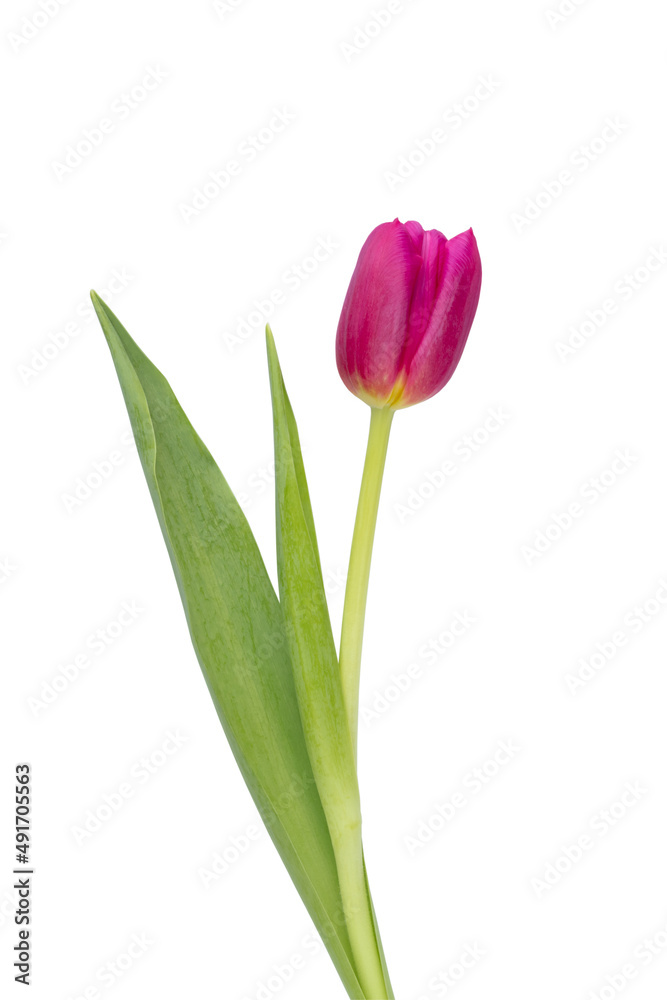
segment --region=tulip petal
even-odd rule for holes
[[[413,288],[419,271],[419,257],[415,252],[412,234],[401,223],[396,221],[379,225],[369,236],[363,246],[347,292],[338,328],[337,347],[337,363],[341,377],[350,390],[376,406],[384,405],[390,397],[400,371]]]
[[[402,369],[407,373],[433,317],[442,287],[443,274],[445,266],[447,239],[435,229],[423,233],[420,250],[420,264],[411,299],[408,328],[401,365]]]
[[[403,407],[428,398],[440,391],[452,376],[461,357],[476,312],[481,286],[481,263],[475,237],[471,229],[447,241],[438,251],[438,275],[434,280],[439,287],[430,319],[412,356],[406,356],[406,387],[398,406]],[[431,286],[423,292],[425,296],[429,293]]]
[[[422,251],[422,245],[425,231],[419,222],[413,220],[405,222],[404,226],[411,238],[413,243],[414,252],[421,255]]]

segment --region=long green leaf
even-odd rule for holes
[[[332,794],[331,823],[347,823],[349,815],[359,815],[359,793],[334,641],[329,617],[318,554],[313,517],[294,417],[287,396],[271,332],[267,327],[267,344],[274,416],[274,430],[278,575],[281,600],[299,704],[308,750],[321,797]]]
[[[298,706],[282,611],[246,518],[210,454],[190,424],[164,377],[141,351],[108,307],[92,292],[92,298],[114,362],[128,410],[141,461],[178,584],[192,641],[211,695],[240,770],[285,865],[323,939],[350,997],[361,1000],[364,996],[345,923],[334,851],[306,745]]]
[[[331,835],[348,930],[360,980],[366,996],[378,1000],[392,996],[366,876],[361,837],[361,816],[355,760],[343,695],[339,666],[331,627],[322,576],[313,517],[295,418],[287,395],[271,331],[267,325],[267,346],[274,418],[277,548],[280,594],[296,690],[308,752]]]

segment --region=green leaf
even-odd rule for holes
[[[331,628],[318,553],[314,522],[295,421],[285,388],[271,332],[267,327],[267,344],[274,416],[274,430],[278,575],[281,601],[300,711],[310,759],[326,813],[325,798],[331,798],[330,826],[336,827],[360,816],[359,792],[334,640]],[[336,837],[341,831],[334,829],[331,834]]]
[[[287,395],[271,331],[267,325],[267,348],[273,405],[274,427],[278,575],[281,601],[300,714],[308,752],[331,836],[348,930],[364,995],[378,1000],[392,996],[365,873],[361,835],[361,815],[355,762],[338,662],[325,595],[313,517],[295,418]]]
[[[192,641],[212,698],[239,767],[275,845],[330,954],[350,997],[360,1000],[364,998],[345,921],[334,850],[304,736],[282,611],[246,518],[208,450],[190,424],[164,377],[141,351],[108,307],[92,292],[93,302],[110,349],[127,406],[142,465],[180,592]]]

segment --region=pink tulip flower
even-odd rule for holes
[[[347,293],[338,326],[336,348],[338,370],[343,381],[350,391],[373,407],[404,408],[433,396],[449,381],[460,359],[476,312],[481,286],[481,261],[472,228],[448,240],[437,230],[425,231],[417,221],[402,223],[397,219],[373,229],[362,248]]]

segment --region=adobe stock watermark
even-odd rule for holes
[[[509,421],[512,417],[504,403],[488,408],[486,415],[471,431],[465,434],[454,443],[447,454],[434,469],[426,473],[421,481],[409,489],[402,502],[395,502],[392,507],[400,523],[404,523],[418,512],[450,481],[477,456]]]
[[[556,6],[548,9],[545,14],[548,23],[552,29],[555,29],[570,19],[572,15],[578,11],[588,0],[561,0]]]
[[[253,300],[251,306],[236,317],[233,329],[223,331],[222,340],[231,355],[258,332],[263,332],[267,323],[277,308],[285,304],[291,295],[299,291],[303,284],[318,272],[323,263],[331,259],[340,246],[339,242],[330,235],[317,237],[314,244],[303,257],[283,270],[277,283],[262,296]]]
[[[470,769],[461,780],[459,788],[445,799],[435,803],[433,810],[426,818],[421,820],[411,834],[404,836],[404,843],[408,853],[412,857],[426,846],[455,819],[466,806],[496,779],[521,752],[521,747],[512,739],[500,740],[495,749],[481,764]]]
[[[71,486],[70,491],[61,493],[60,499],[67,513],[71,515],[82,507],[91,497],[95,496],[101,487],[110,480],[117,470],[125,465],[127,456],[137,450],[132,431],[128,429],[120,436],[118,447],[114,448],[103,457],[95,461],[90,469],[77,477]]]
[[[346,569],[338,567],[334,569],[328,568],[323,571],[323,583],[326,594],[329,599],[343,594],[346,585],[347,575]]]
[[[80,650],[63,663],[46,679],[42,681],[37,691],[27,698],[27,705],[34,717],[38,717],[62,697],[94,663],[119,641],[144,613],[144,608],[134,600],[123,601],[113,617],[102,626],[90,632],[85,638]]]
[[[218,199],[221,194],[229,188],[234,179],[238,177],[270,147],[275,141],[297,119],[297,115],[284,106],[273,108],[271,115],[267,122],[255,132],[245,137],[238,145],[234,156],[217,168],[209,171],[207,176],[191,193],[189,200],[178,203],[178,210],[182,220],[188,225],[198,217]]]
[[[624,273],[613,285],[609,295],[593,307],[586,310],[584,318],[568,328],[568,336],[555,342],[555,349],[559,359],[565,363],[578,354],[607,323],[613,317],[619,313],[624,305],[634,298],[636,294],[650,282],[657,272],[661,270],[667,261],[667,250],[661,245],[657,247],[652,247],[639,265]]]
[[[265,830],[255,823],[248,823],[240,834],[231,836],[219,850],[215,851],[205,865],[197,867],[197,875],[204,889],[208,890],[234,867],[244,857],[249,853],[254,845],[265,839]]]
[[[370,727],[377,721],[385,716],[397,702],[401,701],[425,675],[425,670],[434,666],[450,654],[452,650],[479,620],[470,611],[455,612],[446,626],[434,637],[419,646],[415,659],[401,670],[392,672],[383,688],[376,689],[366,703],[360,707],[360,717],[366,727]]]
[[[242,488],[234,491],[237,500],[244,513],[248,511],[256,500],[272,492],[273,485],[275,481],[275,462],[270,460],[247,476]]]
[[[113,100],[107,112],[92,126],[84,128],[80,136],[67,146],[61,158],[52,161],[51,167],[55,176],[59,182],[68,177],[79,167],[117,131],[119,125],[129,119],[137,109],[143,105],[152,93],[159,89],[168,78],[168,73],[158,66],[147,66],[140,80]]]
[[[18,569],[17,565],[15,564],[10,556],[6,555],[0,559],[0,586],[6,584],[16,573]]]
[[[287,985],[292,982],[299,972],[305,969],[311,960],[322,953],[322,946],[320,941],[314,933],[308,932],[301,939],[296,949],[282,960],[272,966],[270,972],[261,979],[256,980],[252,987],[243,995],[242,1000],[271,1000],[275,996],[282,993]]]
[[[479,77],[475,86],[459,101],[446,109],[438,119],[439,123],[425,136],[415,140],[411,148],[406,152],[399,155],[392,169],[384,170],[383,177],[392,192],[412,178],[417,170],[427,162],[454,134],[460,130],[501,87],[500,82],[491,74],[486,74]]]
[[[31,349],[29,358],[17,366],[18,373],[24,385],[28,385],[56,361],[84,331],[85,326],[95,319],[96,315],[88,295],[77,303],[70,318],[62,323],[42,341]],[[102,299],[110,305],[131,284],[135,277],[126,267],[113,269],[103,283],[96,286]]]
[[[22,18],[20,24],[7,34],[7,39],[13,51],[17,53],[22,50],[32,41],[37,38],[61,11],[63,7],[69,4],[71,0],[39,0],[38,4],[33,8],[32,12]]]
[[[233,13],[247,1],[245,0],[212,0],[212,8],[220,19],[224,19],[226,15]]]
[[[442,998],[449,997],[456,987],[461,984],[478,965],[487,954],[487,947],[476,941],[464,945],[454,960],[441,969],[428,980],[427,991],[420,994],[417,1000],[430,1000],[434,997]]]
[[[622,616],[620,624],[610,635],[596,642],[593,651],[578,659],[576,668],[566,673],[564,678],[567,689],[574,696],[581,692],[592,680],[599,676],[620,651],[624,649],[633,638],[643,632],[645,628],[659,617],[667,606],[667,576],[663,576],[659,581],[657,586],[649,596],[631,607]]]
[[[16,890],[12,888],[7,888],[4,893],[0,898],[0,932],[7,925],[14,925],[14,918],[16,907]]]
[[[130,972],[156,942],[146,931],[132,934],[120,952],[116,953],[112,958],[100,964],[95,973],[94,980],[82,989],[68,995],[67,1000],[100,1000],[106,991],[114,986]]]
[[[138,791],[152,780],[181,749],[190,742],[189,736],[183,734],[178,730],[169,730],[156,748],[136,761],[129,769],[127,777],[116,785],[112,790],[104,793],[99,802],[87,810],[80,822],[71,826],[69,831],[77,846],[83,846],[114,818],[127,802],[133,799]]]
[[[274,458],[264,462],[247,475],[241,486],[235,487],[233,491],[237,501],[243,512],[247,513],[256,501],[263,497],[273,495],[276,476],[276,466]]]
[[[355,25],[347,39],[339,43],[339,49],[345,62],[349,65],[360,55],[365,52],[384,31],[393,24],[398,16],[404,13],[416,0],[388,0],[382,8],[373,8],[369,13],[367,19]]]
[[[634,780],[626,783],[621,791],[609,805],[599,810],[590,818],[584,832],[575,839],[562,846],[558,855],[547,863],[539,874],[530,879],[530,884],[537,898],[542,898],[556,886],[625,819],[648,794],[648,790],[641,781]]]
[[[566,166],[560,169],[555,176],[542,182],[536,194],[526,200],[522,210],[511,213],[510,220],[517,234],[521,234],[543,216],[545,212],[571,188],[618,140],[630,126],[617,115],[605,119],[604,125],[591,139],[575,148],[569,155]]]
[[[614,972],[604,976],[603,985],[599,985],[588,993],[586,1000],[615,1000],[635,981],[640,978],[641,974],[659,958],[667,954],[667,922],[663,921],[658,927],[650,931],[633,949],[629,958]]]
[[[527,566],[531,567],[553,548],[554,544],[573,528],[576,523],[581,521],[586,515],[635,465],[640,458],[627,448],[618,448],[609,464],[599,473],[590,477],[582,484],[577,492],[577,499],[573,499],[560,511],[551,515],[547,523],[535,531],[529,543],[522,544],[520,550]]]

